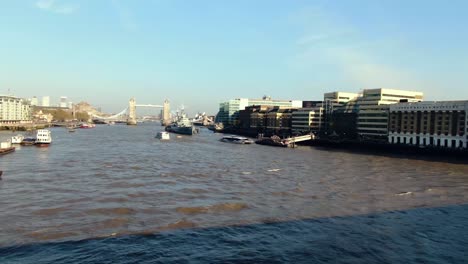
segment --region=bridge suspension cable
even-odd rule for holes
[[[114,115],[106,117],[102,117],[94,114],[92,114],[93,117],[101,119],[114,119],[125,114],[126,114],[126,113],[128,109],[128,107],[126,108],[120,112]]]

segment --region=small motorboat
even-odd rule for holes
[[[160,139],[161,140],[168,140],[170,139],[170,135],[169,132],[163,131],[161,131],[157,133],[156,138]]]
[[[231,135],[233,136],[225,136],[220,139],[220,141],[225,142],[239,144],[253,144],[254,142],[254,141],[245,137],[237,136]]]

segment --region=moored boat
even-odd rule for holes
[[[294,147],[294,144],[290,144],[292,143],[287,139],[281,139],[281,138],[277,136],[274,136],[270,137],[263,137],[255,141],[256,144],[266,145],[282,147]]]
[[[12,137],[11,139],[11,143],[14,144],[19,144],[24,140],[24,136],[20,134],[17,135]]]
[[[33,145],[35,144],[36,138],[32,137],[28,137],[24,138],[20,144],[24,146]]]
[[[220,140],[220,141],[225,142],[239,144],[253,144],[254,142],[254,141],[245,137],[238,136],[232,135],[230,136],[223,136]]]
[[[0,155],[2,155],[10,153],[14,151],[15,151],[15,147],[13,147],[11,146],[11,142],[1,142],[0,145]]]
[[[41,147],[48,147],[52,142],[51,131],[46,129],[41,129],[37,131],[35,145]]]
[[[169,125],[165,128],[166,131],[180,134],[191,135],[198,133],[198,129],[194,128],[193,124],[192,124],[183,111],[182,111],[180,115],[177,116],[176,120]]]
[[[170,139],[170,135],[169,132],[163,131],[161,131],[157,133],[156,138],[160,139],[161,140],[168,140]]]

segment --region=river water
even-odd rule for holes
[[[52,128],[53,144],[48,148],[20,146],[14,153],[0,156],[0,170],[4,171],[0,185],[0,263],[48,263],[53,262],[112,263],[235,263],[310,263],[321,262],[346,263],[402,263],[465,263],[468,257],[468,228],[468,164],[462,160],[456,162],[419,159],[402,155],[390,156],[351,152],[304,146],[293,149],[256,145],[237,145],[220,142],[221,135],[202,129],[200,134],[192,136],[171,136],[170,142],[159,141],[153,137],[162,127],[152,123],[136,126],[99,126],[93,129],[81,129],[72,134],[61,128]],[[15,135],[5,131],[0,133],[0,140]]]

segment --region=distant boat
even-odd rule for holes
[[[11,143],[14,144],[19,144],[23,141],[24,137],[23,135],[19,134],[17,135],[12,137],[11,139]]]
[[[180,134],[191,135],[198,133],[198,129],[194,128],[193,124],[192,124],[183,111],[182,112],[181,114],[177,116],[176,120],[169,125],[165,128],[166,131]]]
[[[83,124],[80,124],[79,128],[85,129],[94,128],[95,126],[95,124],[81,123]]]
[[[221,131],[225,128],[224,127],[223,123],[215,123],[215,124],[208,126],[208,129],[213,131],[214,132],[223,132]]]
[[[170,135],[169,132],[163,131],[161,131],[157,133],[156,138],[160,139],[161,140],[168,140],[170,139]]]
[[[1,142],[0,145],[0,155],[2,155],[10,153],[14,151],[15,151],[15,147],[13,147],[11,146],[11,142]]]
[[[52,142],[51,131],[46,129],[41,129],[37,131],[35,145],[41,147],[48,147]]]
[[[231,135],[233,136],[224,136],[224,137],[220,139],[220,141],[225,142],[239,144],[253,144],[254,142],[254,141],[245,137],[237,136]]]
[[[74,132],[77,131],[73,128],[70,128],[69,127],[68,132]]]

